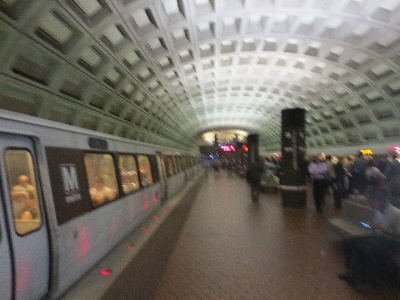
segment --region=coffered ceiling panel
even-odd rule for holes
[[[400,0],[152,0],[31,0],[0,0],[0,107],[39,117],[142,141],[190,150],[197,147],[203,132],[233,129],[260,134],[260,147],[268,152],[280,149],[280,126],[282,109],[298,107],[307,109],[307,146],[311,149],[394,143],[400,141],[399,117],[400,101]]]

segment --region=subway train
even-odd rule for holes
[[[179,153],[175,150],[134,141],[6,111],[0,111],[1,185],[0,228],[0,299],[27,299],[58,298],[94,266],[148,216],[181,190],[203,170],[198,161],[196,153]]]

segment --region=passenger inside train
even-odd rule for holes
[[[150,162],[148,157],[143,155],[138,155],[138,167],[140,175],[140,180],[143,187],[148,186],[152,184],[153,184],[153,180],[151,172]]]
[[[84,159],[89,185],[89,193],[94,207],[100,206],[116,199],[118,195],[118,189],[116,176],[113,159],[111,155],[107,154],[97,154],[90,153],[86,154]]]
[[[94,179],[93,184],[93,185],[89,190],[92,202],[94,206],[99,206],[104,204],[115,199],[117,195],[117,192],[109,187],[106,186],[102,177],[98,176]]]
[[[121,171],[121,173],[122,187],[125,194],[127,194],[138,189],[139,189],[138,179],[137,172],[135,171]]]
[[[140,188],[138,176],[137,169],[136,161],[133,155],[121,155],[119,158],[119,166],[122,183],[122,187],[125,194],[127,194]]]
[[[36,188],[29,183],[29,177],[26,175],[19,175],[19,184],[14,186],[12,190],[12,196],[14,212],[14,218],[24,220],[40,219],[40,214],[37,195]]]

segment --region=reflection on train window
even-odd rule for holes
[[[150,162],[148,157],[143,155],[138,155],[138,161],[140,176],[140,178],[142,186],[147,186],[153,184],[153,178],[152,178]]]
[[[140,188],[139,182],[135,157],[132,155],[120,155],[119,158],[119,167],[122,184],[122,187],[125,194],[127,194]]]
[[[84,159],[86,171],[88,177],[89,191],[93,206],[97,207],[112,201],[116,199],[118,195],[118,191],[116,175],[114,162],[112,156],[109,154],[102,154],[86,153]]]
[[[5,154],[7,178],[9,187],[16,231],[19,235],[23,235],[38,229],[41,225],[41,216],[37,191],[33,162],[31,154],[25,150],[6,150]]]

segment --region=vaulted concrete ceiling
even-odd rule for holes
[[[259,134],[262,150],[269,151],[280,150],[281,109],[299,107],[307,109],[307,145],[310,149],[400,143],[400,0],[129,0],[0,0],[0,108],[6,109],[129,138],[184,149],[197,148],[199,134],[209,130],[236,129]]]

